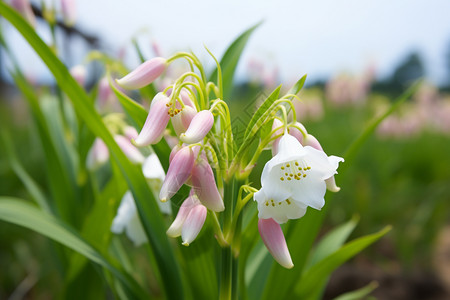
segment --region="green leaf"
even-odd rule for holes
[[[41,58],[53,74],[58,84],[71,101],[77,113],[95,135],[101,138],[109,148],[112,158],[116,160],[133,194],[138,210],[140,218],[153,251],[160,271],[166,295],[169,299],[183,299],[183,293],[180,269],[175,259],[174,253],[166,235],[165,224],[153,194],[148,186],[140,168],[131,164],[116,143],[100,117],[86,93],[71,76],[67,69],[22,17],[4,2],[0,2],[0,14],[14,26],[22,35]]]
[[[326,278],[338,267],[364,249],[375,242],[391,230],[391,226],[387,226],[379,232],[356,239],[346,244],[338,250],[312,267],[306,272],[304,273],[295,289],[296,298],[305,299],[320,288],[321,283],[325,277]]]
[[[81,254],[93,262],[109,270],[120,280],[127,286],[129,290],[134,292],[135,296],[142,299],[146,299],[146,294],[139,285],[135,282],[133,278],[121,270],[103,256],[81,237],[71,228],[54,217],[19,199],[7,197],[0,197],[0,220],[1,220],[27,228],[37,232],[75,251]]]
[[[16,156],[9,136],[6,132],[2,130],[1,137],[2,143],[6,151],[6,156],[10,164],[12,169],[17,176],[22,182],[33,200],[38,204],[40,208],[48,213],[51,213],[51,209],[47,201],[48,201],[41,188],[27,172]]]
[[[298,94],[303,87],[306,80],[307,75],[306,74],[300,78],[288,92],[287,94],[291,94],[295,95]]]
[[[343,294],[333,299],[336,300],[358,300],[363,299],[367,296],[374,290],[378,287],[378,283],[374,281],[360,289]]]
[[[220,65],[222,70],[222,79],[223,85],[224,99],[229,99],[232,87],[234,74],[238,63],[242,53],[250,37],[253,32],[262,22],[260,22],[248,29],[244,32],[236,39],[233,42],[228,48],[220,61]],[[217,76],[217,69],[210,75],[209,81],[215,81]]]
[[[148,113],[141,105],[133,100],[122,92],[111,82],[111,78],[109,77],[110,86],[124,109],[128,115],[134,123],[135,127],[138,131],[142,129],[146,120]],[[161,141],[154,145],[152,145],[152,148],[158,157],[164,169],[166,173],[169,165],[169,158],[171,150],[167,143],[163,138]]]
[[[262,104],[253,115],[247,126],[244,136],[244,139],[246,139],[251,135],[255,135],[257,130],[258,130],[261,125],[265,120],[266,119],[262,117],[264,116],[269,108],[278,98],[280,92],[281,86],[280,84],[265,100]]]
[[[322,239],[314,250],[312,250],[312,256],[308,261],[305,267],[305,271],[329,255],[337,250],[342,246],[356,226],[360,217],[354,216],[351,220],[337,227],[331,231]]]

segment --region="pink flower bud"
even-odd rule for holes
[[[174,238],[180,236],[182,232],[182,227],[189,213],[193,207],[200,204],[200,202],[197,197],[193,194],[192,194],[186,199],[185,199],[180,208],[175,219],[167,231],[167,235]]]
[[[289,130],[289,134],[293,136],[303,145],[304,145],[304,140],[303,142],[304,137],[302,132],[298,129],[295,127],[290,127]],[[296,122],[295,124],[302,129],[305,133],[307,132],[306,129],[302,123]]]
[[[173,117],[171,119],[175,132],[178,136],[185,132],[188,129],[191,122],[194,117],[197,113],[196,109],[186,105],[182,110]]]
[[[184,246],[188,246],[197,236],[202,228],[207,216],[207,208],[200,204],[193,207],[190,211],[183,225],[181,234]]]
[[[104,77],[99,81],[98,86],[98,104],[99,108],[103,110],[110,105],[114,98],[114,93],[109,84],[108,77]]]
[[[323,151],[323,149],[320,144],[318,140],[313,136],[309,134],[308,134],[305,140],[305,144],[306,146],[310,146],[318,150]]]
[[[120,135],[115,135],[114,138],[117,144],[132,163],[138,163],[142,164],[144,162],[145,158],[141,153],[130,141],[130,140],[125,137]]]
[[[170,199],[180,188],[186,181],[190,176],[195,160],[193,151],[188,147],[184,147],[175,154],[169,166],[167,174],[160,191],[160,200],[164,202]]]
[[[99,166],[105,163],[109,158],[109,151],[107,147],[104,142],[100,138],[96,138],[92,146],[87,155],[86,164],[87,168],[91,170],[95,169]]]
[[[36,27],[36,19],[33,13],[31,5],[28,0],[12,0],[11,2],[11,6],[15,8],[28,22],[32,27]]]
[[[129,89],[138,89],[142,88],[151,83],[162,74],[165,70],[167,66],[167,60],[161,57],[155,57],[143,63],[130,73],[122,78],[117,80],[117,83],[124,88]]]
[[[138,135],[138,133],[136,129],[134,127],[130,126],[126,126],[123,130],[124,134],[125,137],[129,140],[137,139]]]
[[[168,112],[169,108],[167,105],[170,99],[162,93],[158,93],[153,100],[151,105],[150,110],[142,130],[139,135],[135,140],[135,144],[139,147],[146,146],[150,144],[154,144],[158,143],[161,139],[163,135],[165,129],[170,119],[170,116]]]
[[[196,114],[193,118],[186,132],[180,135],[180,140],[188,144],[196,143],[201,141],[205,137],[212,127],[214,123],[214,117],[212,113],[208,110],[203,110]]]
[[[81,65],[76,65],[70,69],[70,73],[75,80],[80,86],[84,86],[86,79],[87,71],[85,66]]]
[[[173,147],[169,157],[169,163],[171,163],[174,157],[179,150],[183,148],[184,147],[178,144]]]
[[[271,218],[267,219],[259,219],[258,226],[259,232],[265,245],[275,260],[282,266],[288,269],[292,268],[294,266],[287,246],[285,238],[280,225],[275,221]]]
[[[276,129],[276,128],[280,128],[272,134],[272,138],[278,135],[283,133],[284,129],[283,127],[283,123],[278,119],[274,119],[272,127],[272,131]],[[278,152],[278,144],[281,137],[280,137],[273,141],[272,148],[272,155],[275,156]]]
[[[195,192],[199,199],[201,203],[211,210],[216,212],[220,212],[225,209],[223,201],[221,196],[218,190],[217,186],[212,169],[207,160],[204,154],[200,159],[196,161],[192,169],[192,174],[191,179]]]
[[[76,5],[75,0],[61,0],[61,6],[63,18],[65,24],[70,27],[74,25],[76,20]]]

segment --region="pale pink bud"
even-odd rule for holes
[[[151,105],[150,110],[142,130],[139,135],[135,140],[135,144],[139,147],[145,146],[158,143],[161,139],[163,135],[165,129],[170,119],[170,116],[168,112],[169,108],[167,105],[170,99],[162,93],[158,93],[153,100]]]
[[[282,266],[289,269],[294,266],[287,246],[285,238],[280,225],[275,221],[271,218],[267,219],[259,219],[258,224],[258,229],[264,243],[268,250],[276,261]]]
[[[203,110],[196,114],[193,118],[186,132],[180,135],[180,140],[185,143],[190,144],[199,142],[205,137],[212,127],[214,123],[214,117],[212,113],[208,110]]]
[[[276,129],[276,128],[280,128],[274,132],[271,137],[273,138],[274,137],[278,135],[283,133],[284,129],[283,126],[283,122],[282,122],[278,119],[274,119],[272,127],[272,131]],[[278,137],[277,139],[273,141],[272,148],[272,155],[275,156],[278,152],[278,147],[279,141],[281,137]]]
[[[167,60],[161,57],[155,57],[143,63],[130,73],[122,78],[117,80],[117,83],[124,88],[129,89],[139,89],[144,87],[151,83],[161,75],[165,70],[167,66]]]
[[[86,165],[88,169],[92,170],[105,163],[109,158],[109,151],[105,143],[100,138],[96,138],[92,146],[87,155],[86,161]]]
[[[76,4],[75,0],[61,0],[61,6],[64,23],[68,26],[72,26],[75,24],[77,12],[76,9]]]
[[[36,27],[36,19],[34,14],[33,13],[31,5],[28,0],[11,0],[11,6],[15,8],[28,22],[32,27]]]
[[[197,113],[196,109],[186,105],[181,111],[171,118],[172,124],[176,134],[177,134],[178,136],[187,131],[192,120]]]
[[[185,199],[180,208],[175,219],[167,231],[167,235],[174,238],[180,236],[182,232],[182,227],[189,213],[193,207],[200,204],[199,200],[198,200],[197,196],[196,196],[192,194],[186,199]]]
[[[303,134],[300,130],[295,127],[290,127],[289,130],[289,134],[293,136],[303,145],[304,145],[304,140],[303,142],[304,137]],[[302,131],[306,133],[307,132],[306,129],[302,123],[296,122],[295,124],[302,129]]]
[[[320,144],[320,143],[315,137],[310,134],[308,134],[305,140],[305,146],[310,146],[318,150],[323,151],[323,149]]]
[[[81,65],[76,65],[70,69],[70,73],[75,80],[80,86],[84,86],[85,80],[86,82],[87,71],[85,66]]]
[[[186,181],[190,176],[195,160],[193,151],[188,147],[184,147],[178,151],[173,158],[169,166],[167,174],[160,191],[160,200],[164,202],[170,199],[180,188]]]
[[[199,199],[201,203],[211,210],[216,212],[220,212],[225,209],[223,201],[221,196],[218,190],[217,186],[212,169],[205,157],[204,154],[200,159],[196,161],[192,169],[192,174],[191,179],[195,192]]]
[[[99,81],[98,86],[98,104],[101,109],[107,108],[114,98],[114,93],[109,84],[108,77],[104,77]]]
[[[114,138],[116,142],[121,149],[131,162],[136,163],[143,163],[145,159],[145,158],[141,153],[130,141],[130,140],[125,137],[120,135],[115,135]]]
[[[169,157],[169,163],[171,163],[174,157],[179,150],[183,148],[184,147],[178,144],[173,147]]]
[[[130,126],[127,126],[123,128],[124,135],[128,140],[132,140],[137,139],[138,135],[138,133],[136,129],[134,127]]]
[[[190,211],[183,225],[181,234],[184,246],[188,246],[197,236],[202,228],[207,216],[207,208],[200,204],[193,207]]]

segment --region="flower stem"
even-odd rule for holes
[[[222,260],[221,264],[222,266],[221,270],[220,287],[219,300],[231,300],[232,290],[232,276],[233,274],[232,269],[233,259],[231,247],[222,248],[221,253],[222,251]]]

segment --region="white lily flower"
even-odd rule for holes
[[[255,200],[258,204],[260,218],[272,218],[280,223],[284,223],[289,219],[302,217],[307,206],[320,210],[324,204],[324,197],[326,190],[326,184],[325,180],[333,176],[336,172],[339,162],[343,161],[343,158],[332,156],[328,156],[323,152],[309,146],[303,147],[297,139],[289,134],[285,134],[279,141],[278,152],[265,166],[263,170],[261,180],[262,188],[259,193],[255,193]]]

